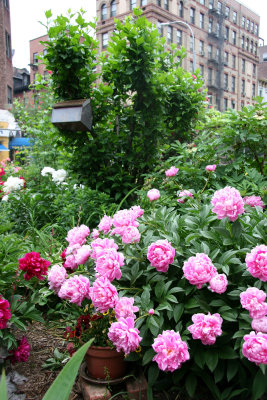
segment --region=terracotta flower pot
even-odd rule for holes
[[[123,353],[119,353],[114,349],[109,348],[111,347],[105,347],[91,346],[88,350],[86,354],[85,359],[87,367],[88,374],[93,378],[105,380],[111,380],[119,378],[125,375],[126,368],[126,364]]]

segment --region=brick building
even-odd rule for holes
[[[109,38],[112,34],[114,27],[113,17],[123,20],[136,7],[141,7],[146,18],[156,25],[162,35],[166,36],[168,42],[176,43],[178,47],[184,46],[187,51],[187,57],[181,62],[184,69],[193,72],[194,61],[193,50],[195,49],[196,68],[199,68],[208,89],[210,103],[222,111],[228,108],[241,109],[243,105],[253,104],[253,98],[258,94],[258,87],[257,74],[259,62],[258,51],[260,17],[245,6],[235,0],[104,0],[96,0],[98,23],[97,39],[99,40],[101,50],[105,50]],[[182,21],[191,27],[195,38],[194,42],[189,29],[185,24],[177,23],[161,27],[160,23]]]
[[[13,82],[12,52],[11,39],[10,13],[9,4],[9,0],[0,0],[0,55],[1,53],[0,62],[0,109],[5,109],[9,107],[8,104],[12,104]]]
[[[48,35],[43,35],[43,36],[35,38],[31,40],[30,41],[30,83],[34,83],[36,79],[36,74],[39,74],[45,77],[48,76],[48,72],[45,67],[45,66],[42,62],[38,57],[44,55],[45,50],[45,46],[39,42],[48,40]],[[38,94],[31,90],[30,94],[35,102],[38,98]]]
[[[267,102],[267,45],[259,47],[259,61],[260,61],[258,73],[258,96],[263,97],[265,102]]]

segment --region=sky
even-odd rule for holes
[[[14,0],[10,0],[11,21],[12,43],[12,47],[15,51],[13,58],[13,66],[20,68],[28,67],[30,55],[29,52],[29,41],[35,38],[46,34],[46,29],[37,21],[46,22],[45,11],[51,9],[53,16],[55,17],[60,14],[64,15],[69,8],[73,11],[77,11],[81,8],[87,11],[86,18],[89,22],[96,14],[95,0]],[[266,46],[267,44],[267,0],[242,0],[242,4],[250,8],[261,17],[260,30],[260,35],[265,41]]]

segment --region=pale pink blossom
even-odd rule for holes
[[[224,274],[217,274],[213,276],[209,282],[209,284],[208,289],[209,289],[213,292],[220,294],[225,292],[227,288],[228,283],[227,276]]]
[[[17,166],[17,167],[14,168],[14,173],[15,173],[21,170],[22,168]]]
[[[153,243],[148,247],[147,256],[147,257],[151,264],[151,266],[155,267],[159,272],[167,272],[170,264],[172,264],[174,260],[175,255],[175,251],[174,247],[172,247],[171,243],[168,242],[168,240],[157,240],[157,241]]]
[[[253,330],[258,332],[267,333],[267,316],[263,316],[265,317],[258,318],[254,318],[252,321],[251,326]]]
[[[85,298],[90,299],[89,291],[90,287],[90,282],[88,278],[82,275],[74,275],[65,281],[61,287],[58,293],[58,296],[63,299],[69,300],[71,303],[75,303],[80,307],[82,302]]]
[[[122,242],[126,244],[135,243],[139,243],[140,241],[141,236],[139,231],[138,228],[137,228],[133,226],[127,226],[129,227],[125,227],[122,234]]]
[[[121,298],[120,298],[116,305],[114,309],[116,319],[118,320],[121,318],[125,318],[130,317],[134,319],[136,318],[136,315],[134,313],[139,311],[139,308],[136,306],[134,306],[134,299],[133,297],[129,298],[127,297],[123,297]]]
[[[149,315],[153,315],[155,313],[154,309],[150,308],[152,309],[149,309],[148,313]]]
[[[242,307],[248,310],[251,318],[260,318],[266,315],[267,313],[267,303],[265,303],[266,297],[266,296],[265,292],[255,287],[250,287],[245,291],[241,293],[240,294],[240,299]]]
[[[112,342],[118,352],[123,351],[126,355],[133,351],[137,350],[142,339],[139,335],[139,330],[134,327],[134,319],[130,317],[122,318],[117,322],[112,323],[109,329],[108,336]]]
[[[79,243],[68,246],[64,251],[64,262],[63,264],[64,268],[74,271],[76,270],[78,266],[75,256],[79,248],[80,250],[81,246]]]
[[[256,334],[253,330],[249,335],[245,335],[242,350],[243,355],[250,361],[256,363],[256,365],[263,364],[267,364],[267,334],[263,333],[260,332]]]
[[[206,172],[207,171],[213,172],[216,168],[217,165],[213,164],[214,165],[207,165],[205,168]]]
[[[152,189],[147,192],[147,196],[150,201],[151,202],[156,200],[160,198],[160,193],[158,189]]]
[[[96,259],[105,249],[112,248],[116,250],[118,249],[118,245],[115,243],[113,239],[103,238],[105,239],[99,238],[98,238],[91,242],[91,246],[93,250],[92,255],[91,253],[91,258]]]
[[[187,361],[190,358],[186,342],[182,341],[181,337],[179,333],[172,330],[165,330],[155,338],[152,347],[157,354],[154,356],[153,361],[157,362],[159,368],[164,371],[173,371],[180,368],[183,362]]]
[[[166,169],[165,173],[166,177],[170,177],[174,176],[178,173],[179,169],[180,168],[176,168],[175,166],[170,167],[167,171]]]
[[[93,239],[97,239],[99,236],[99,231],[97,229],[93,229],[92,233],[91,234],[91,235]]]
[[[62,285],[65,281],[67,277],[67,273],[65,268],[58,265],[54,265],[50,270],[48,273],[48,277],[49,289],[53,290],[56,294],[59,291]]]
[[[102,277],[97,278],[93,284],[90,289],[90,296],[95,309],[101,313],[107,312],[110,308],[114,308],[119,299],[118,294],[116,289],[106,277],[100,276]]]
[[[99,231],[105,233],[103,234],[107,234],[110,230],[112,225],[112,218],[110,216],[106,216],[106,214],[101,220],[98,226]]]
[[[183,270],[185,278],[193,285],[196,285],[197,288],[200,289],[204,283],[208,283],[216,274],[217,276],[217,271],[210,258],[204,253],[197,253],[196,256],[192,256],[184,263]]]
[[[121,210],[114,214],[112,222],[115,228],[111,231],[111,235],[116,235],[114,234],[122,235],[124,231],[125,227],[131,226],[138,227],[139,223],[135,220],[142,215],[141,213],[143,210],[138,206],[134,206],[135,208]]]
[[[193,194],[188,190],[184,190],[180,192],[178,196],[179,198],[177,200],[178,203],[184,203],[187,199],[188,198],[193,198]]]
[[[244,213],[244,202],[238,190],[232,187],[226,186],[226,187],[215,192],[212,198],[211,203],[213,206],[212,212],[216,213],[218,219],[222,219],[228,217],[230,221],[235,221],[238,217],[240,215]]]
[[[193,339],[200,339],[204,345],[212,345],[216,342],[216,337],[221,335],[222,331],[221,327],[223,320],[219,313],[212,314],[208,313],[208,315],[201,313],[197,313],[192,316],[193,325],[188,326],[188,329],[192,335]]]
[[[78,243],[78,244],[82,245],[86,242],[86,238],[88,237],[90,233],[90,229],[85,225],[81,225],[80,227],[75,227],[69,231],[66,239],[69,243],[69,245],[73,245]]]
[[[92,250],[90,246],[88,245],[84,245],[77,249],[77,250],[74,257],[75,257],[75,261],[77,265],[81,265],[85,264],[85,263],[88,259]]]
[[[252,207],[258,206],[262,208],[264,208],[264,204],[260,196],[256,196],[252,195],[253,196],[247,196],[243,198],[245,204],[246,204]]]
[[[139,206],[132,206],[130,209],[133,214],[135,218],[136,219],[142,216],[144,212],[144,210]]]
[[[112,281],[115,279],[120,279],[121,277],[121,272],[120,267],[124,265],[124,257],[122,253],[118,252],[113,248],[107,248],[101,252],[96,259],[95,265],[96,264],[95,270],[101,275]]]
[[[245,262],[248,270],[252,276],[261,280],[264,282],[267,282],[267,246],[265,245],[259,245],[257,246],[251,250],[251,252],[246,254]]]

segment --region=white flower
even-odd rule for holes
[[[57,183],[58,182],[60,183],[64,181],[67,175],[67,172],[63,169],[59,169],[61,170],[57,170],[52,173],[52,178],[53,182]]]
[[[44,167],[41,172],[42,177],[43,176],[47,176],[48,174],[52,174],[56,171],[52,168],[50,167]]]
[[[24,185],[24,180],[17,177],[12,177],[12,176],[7,179],[8,180],[4,183],[3,188],[3,192],[6,193],[11,193],[9,192],[20,190]]]
[[[7,202],[8,200],[8,195],[5,195],[2,197],[2,201]]]
[[[86,187],[84,185],[80,184],[81,185],[75,184],[74,183],[73,189],[75,190],[79,189],[83,189]]]

